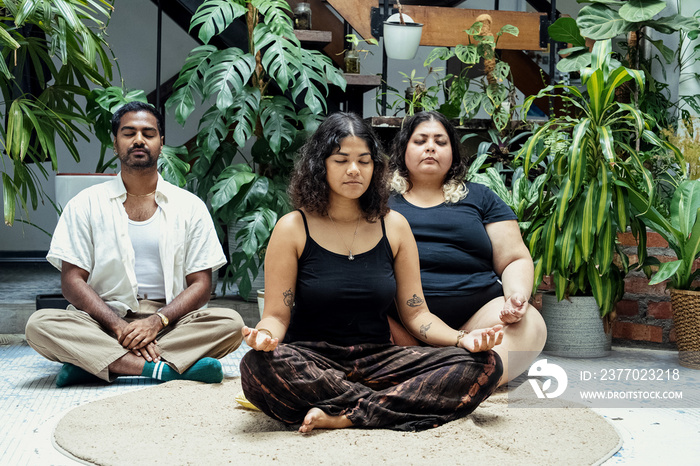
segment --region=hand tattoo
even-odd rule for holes
[[[429,323],[426,325],[421,325],[420,329],[420,333],[423,338],[427,338],[427,332],[431,326],[432,324],[433,323]]]
[[[416,307],[421,305],[424,303],[423,299],[418,296],[415,293],[411,299],[407,300],[406,304],[410,307]]]
[[[294,301],[294,295],[290,288],[284,292],[283,293],[283,300],[284,304],[290,308],[292,308]]]

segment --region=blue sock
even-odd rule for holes
[[[220,361],[214,358],[207,357],[199,360],[188,369],[181,374],[162,361],[157,363],[153,362],[145,362],[141,375],[163,381],[180,380],[190,380],[208,383],[220,383],[223,379],[223,370]]]
[[[88,383],[105,382],[105,381],[79,367],[69,363],[65,363],[59,372],[56,381],[56,386],[60,388],[63,387],[76,384]]]

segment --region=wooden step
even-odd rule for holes
[[[303,48],[315,50],[323,50],[326,46],[332,42],[332,31],[316,30],[295,30],[294,32],[296,37],[302,44]]]

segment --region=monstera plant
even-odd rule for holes
[[[191,30],[198,30],[198,36],[204,44],[192,50],[186,60],[166,105],[180,124],[184,124],[198,105],[196,99],[206,108],[200,120],[195,143],[189,154],[196,159],[188,176],[190,188],[209,203],[217,223],[238,223],[241,227],[229,242],[234,241],[240,246],[233,255],[225,282],[240,280],[239,291],[242,296],[249,296],[251,278],[257,276],[271,232],[278,217],[289,209],[286,193],[287,178],[293,166],[293,154],[303,142],[307,133],[314,130],[327,110],[326,99],[329,84],[345,88],[346,82],[340,70],[334,67],[330,59],[317,51],[304,49],[295,36],[288,3],[284,0],[209,0],[203,2],[191,19]],[[245,21],[247,33],[247,50],[234,47],[219,50],[209,42],[235,22]]]
[[[534,166],[544,166],[545,180],[539,193],[540,216],[533,221],[527,241],[535,263],[535,281],[538,285],[546,274],[552,277],[557,299],[578,295],[593,295],[602,315],[607,317],[624,293],[624,277],[629,268],[628,258],[615,241],[617,233],[626,231],[629,226],[637,238],[640,264],[646,260],[646,230],[637,215],[650,207],[654,194],[654,183],[645,163],[644,147],[659,147],[673,152],[678,163],[682,163],[681,153],[674,146],[660,139],[648,129],[649,117],[630,104],[615,101],[615,90],[625,82],[633,81],[643,90],[643,73],[620,66],[611,68],[611,42],[606,40],[595,43],[592,53],[592,66],[581,70],[584,93],[574,86],[562,85],[549,86],[526,100],[524,114],[535,98],[555,95],[568,103],[575,113],[553,117],[534,132],[519,154],[523,159],[523,168],[526,175]],[[632,206],[630,199],[641,200]]]
[[[80,157],[75,143],[79,137],[89,141],[90,125],[78,98],[87,96],[91,84],[105,87],[112,78],[112,64],[108,46],[104,39],[104,32],[112,11],[112,2],[101,0],[80,1],[74,0],[51,1],[37,0],[0,0],[0,152],[5,224],[11,224],[15,221],[17,204],[26,212],[36,208],[44,196],[41,177],[47,178],[50,170],[57,170],[59,153],[55,141],[60,140],[72,158],[78,161]],[[40,162],[50,162],[49,170]]]

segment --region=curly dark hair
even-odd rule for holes
[[[163,136],[164,119],[160,112],[152,105],[150,104],[138,101],[133,101],[125,104],[118,108],[113,114],[111,122],[113,136],[117,136],[122,117],[127,113],[132,112],[145,111],[151,113],[155,118],[157,122],[157,128],[160,136]]]
[[[422,123],[428,121],[437,121],[444,127],[450,142],[452,150],[452,163],[443,181],[443,185],[453,180],[461,182],[465,179],[468,167],[465,158],[462,157],[459,150],[459,145],[455,128],[441,113],[435,111],[421,112],[405,119],[400,130],[394,138],[389,163],[389,169],[392,174],[395,171],[408,182],[409,191],[412,186],[405,160],[405,155],[408,144],[416,128]]]
[[[339,148],[343,139],[350,136],[358,137],[367,143],[373,163],[372,179],[365,193],[360,197],[359,202],[364,218],[371,222],[385,216],[388,211],[388,201],[389,193],[387,161],[382,152],[381,144],[372,127],[356,114],[339,112],[327,117],[300,150],[290,182],[289,194],[295,208],[303,208],[310,212],[327,215],[329,205],[329,189],[325,161],[333,152]]]

